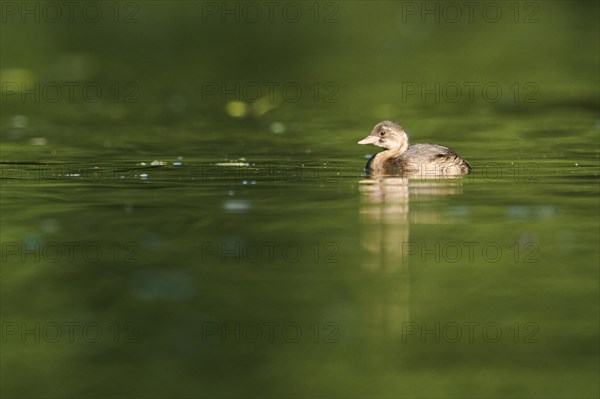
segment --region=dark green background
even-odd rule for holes
[[[243,2],[157,1],[77,3],[73,16],[54,23],[45,2],[3,2],[0,29],[1,130],[1,393],[3,397],[313,397],[594,398],[598,396],[599,128],[599,7],[596,1],[476,2],[472,21],[462,1],[458,20],[446,2],[356,1],[279,3],[270,22],[264,2],[256,2],[264,17],[254,22]],[[473,165],[473,174],[461,180],[420,182],[370,181],[363,176],[365,156],[377,150],[356,145],[383,118],[401,122],[413,142],[433,142],[452,147]],[[220,332],[236,327],[262,326],[258,341]],[[283,325],[299,326],[303,335],[295,343],[281,338]],[[274,86],[273,97],[254,99],[252,87],[269,88]],[[303,11],[295,23],[281,13],[284,5]],[[98,6],[103,12],[96,22],[80,13]],[[81,327],[100,328],[103,336],[90,340]],[[205,14],[212,7],[235,10],[231,16]],[[206,89],[238,86],[241,90],[211,95]],[[299,257],[285,258],[282,248],[301,248]],[[282,87],[301,88],[297,100],[292,101]],[[268,340],[266,323],[277,323],[275,340]],[[86,258],[83,247],[101,249],[98,258]],[[481,330],[490,325],[503,333],[497,339]],[[70,342],[65,323],[76,323],[75,336]],[[58,324],[63,335],[54,342],[49,332]],[[208,327],[221,329],[215,336],[202,336]],[[468,336],[468,324],[479,326],[472,340]],[[99,96],[82,91],[83,87],[102,90]],[[263,251],[254,259],[249,251],[258,246]],[[265,247],[279,248],[270,259]],[[463,334],[452,343],[456,325]],[[26,4],[34,14],[18,14]],[[472,258],[466,248],[477,243]]]

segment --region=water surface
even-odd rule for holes
[[[183,2],[171,8],[161,2],[141,2],[137,24],[3,24],[1,69],[29,82],[80,81],[133,92],[135,103],[114,95],[98,101],[31,101],[14,95],[2,101],[1,194],[2,395],[12,397],[487,397],[598,397],[599,127],[597,4],[538,3],[538,23],[433,23],[402,19],[401,4],[340,2],[337,23],[202,24],[197,2]],[[364,163],[378,149],[356,145],[382,118],[400,121],[412,141],[450,146],[473,166],[473,173],[464,179],[418,181],[397,179],[372,180],[363,174]],[[286,100],[240,101],[220,96],[204,100],[202,88],[224,82],[297,82],[307,93],[296,102]],[[496,102],[480,93],[454,102],[441,88],[450,83],[498,84],[504,92]],[[46,31],[39,40],[48,46],[37,54],[25,53],[20,46],[35,44],[25,35],[10,43],[4,37],[26,31]],[[422,94],[421,82],[437,90],[437,95]],[[314,96],[315,81],[329,96]],[[206,40],[208,32],[223,34],[219,39]],[[125,32],[131,43],[115,39]]]

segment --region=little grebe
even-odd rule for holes
[[[391,121],[382,121],[375,126],[369,136],[357,143],[360,144],[373,144],[385,149],[369,159],[365,169],[368,174],[375,175],[393,175],[412,176],[424,178],[455,177],[467,175],[471,170],[471,166],[456,153],[447,147],[433,144],[417,144],[409,145],[407,135],[401,126]]]

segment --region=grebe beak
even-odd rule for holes
[[[371,135],[368,136],[357,143],[362,145],[367,144],[373,144],[379,140],[379,136]]]

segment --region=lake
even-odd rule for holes
[[[0,69],[2,88],[0,125],[2,397],[128,397],[221,398],[277,397],[431,398],[593,398],[599,396],[599,374],[600,110],[598,2],[475,2],[471,3],[363,1],[262,3],[137,1],[112,3],[39,3],[3,2]],[[473,166],[472,174],[460,179],[370,179],[362,169],[377,147],[356,145],[378,122],[389,118],[403,125],[413,143],[434,143],[451,147]]]

